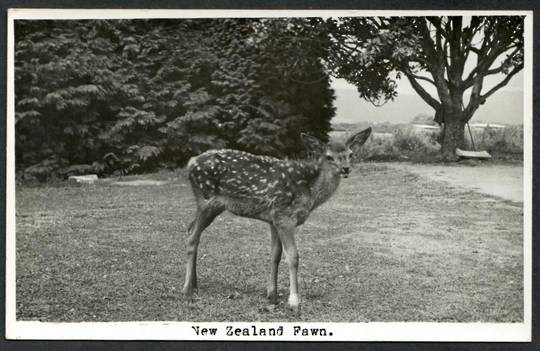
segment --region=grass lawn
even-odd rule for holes
[[[194,202],[184,174],[163,172],[135,178],[169,180],[163,185],[118,186],[109,181],[93,185],[71,185],[67,183],[37,187],[17,186],[17,316],[18,320],[77,321],[189,320],[194,321],[284,321],[361,322],[370,321],[517,322],[523,319],[523,205],[459,189],[380,164],[367,163],[360,166],[344,181],[334,197],[312,214],[297,236],[300,258],[299,280],[303,312],[298,318],[287,310],[288,273],[286,263],[282,261],[279,280],[280,305],[270,309],[264,295],[270,264],[270,233],[265,223],[223,214],[203,233],[198,259],[199,295],[194,303],[184,301],[181,296],[184,274],[186,229],[194,213]]]

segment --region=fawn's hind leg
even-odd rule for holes
[[[196,215],[188,230],[187,251],[187,257],[185,281],[183,289],[183,294],[189,298],[192,294],[194,289],[197,289],[196,264],[197,256],[197,252],[201,234],[223,210],[221,207],[206,206],[204,207],[198,207]]]
[[[273,304],[277,304],[277,287],[278,269],[282,254],[282,245],[277,230],[273,224],[270,224],[271,230],[271,271],[270,273],[267,291],[267,297]]]

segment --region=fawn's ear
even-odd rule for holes
[[[309,152],[313,152],[318,154],[322,154],[325,148],[325,144],[317,138],[307,134],[303,133],[301,133],[301,138],[303,143]]]
[[[353,135],[347,139],[346,144],[349,148],[353,148],[358,147],[362,145],[366,142],[372,131],[371,127],[368,128],[357,133]]]

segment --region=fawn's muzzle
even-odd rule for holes
[[[346,178],[347,178],[350,172],[350,167],[343,167],[340,172],[343,177]]]

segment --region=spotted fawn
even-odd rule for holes
[[[345,142],[331,142],[327,144],[309,135],[302,134],[302,140],[306,146],[317,158],[310,160],[286,160],[265,156],[259,156],[240,151],[226,149],[209,151],[190,159],[187,169],[197,208],[195,218],[189,227],[188,232],[186,274],[183,294],[189,298],[197,287],[196,266],[197,250],[201,234],[219,214],[226,210],[239,216],[261,220],[270,224],[272,262],[267,291],[267,296],[272,303],[277,303],[277,279],[279,262],[283,251],[289,268],[290,292],[287,305],[298,314],[300,306],[297,277],[299,257],[295,239],[297,228],[305,222],[312,211],[329,199],[336,190],[342,177],[346,178],[350,171],[351,150],[365,143],[371,132],[371,127],[352,136]]]

